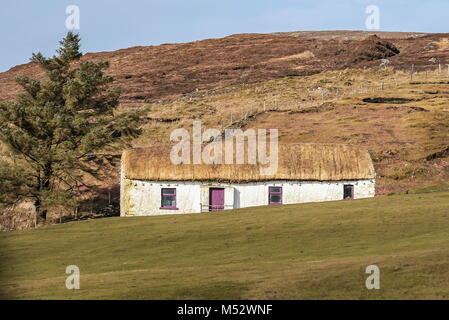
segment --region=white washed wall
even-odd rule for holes
[[[206,210],[209,200],[209,187],[225,188],[225,209],[239,208],[268,205],[268,187],[273,186],[282,186],[283,192],[283,204],[288,204],[331,201],[343,199],[343,185],[348,184],[354,185],[354,195],[355,199],[375,197],[375,180],[340,181],[336,182],[282,181],[277,181],[241,184],[231,184],[188,182],[166,182],[144,181],[122,179],[121,192],[121,216],[197,213]],[[176,194],[177,210],[160,209],[161,203],[161,188],[176,188]]]

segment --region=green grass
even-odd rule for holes
[[[388,196],[373,199],[284,206],[251,208],[218,213],[134,218],[109,218],[55,225],[35,230],[4,233],[0,235],[0,298],[36,299],[309,299],[406,299],[449,299],[449,191],[431,193]],[[381,272],[381,290],[367,290],[365,286],[365,267],[373,264],[378,265]],[[74,264],[81,270],[81,290],[67,290],[65,286],[65,267]]]

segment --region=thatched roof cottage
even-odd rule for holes
[[[199,164],[173,164],[170,160],[170,150],[160,147],[125,150],[122,157],[121,180],[121,216],[134,216],[205,212],[265,205],[277,205],[375,197],[375,173],[370,155],[367,151],[353,146],[324,144],[281,144],[279,147],[278,168],[275,174],[269,175],[260,175],[259,164],[217,164],[213,165]]]

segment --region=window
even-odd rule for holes
[[[269,205],[281,205],[282,203],[282,187],[269,187]]]
[[[177,209],[176,206],[176,189],[174,188],[162,188],[161,193],[161,209]]]
[[[343,199],[345,200],[349,200],[354,199],[354,186],[352,185],[344,185],[344,192]]]

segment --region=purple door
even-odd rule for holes
[[[224,210],[224,189],[222,188],[210,188],[209,193],[209,211],[217,211]]]

